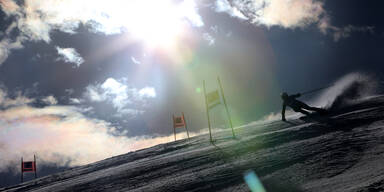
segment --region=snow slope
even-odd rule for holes
[[[230,139],[231,130],[220,131],[213,136],[217,139],[214,146],[209,143],[209,135],[196,136],[190,139],[160,145],[107,159],[91,164],[70,169],[66,171],[7,188],[0,189],[6,191],[249,191],[242,175],[249,170],[253,170],[261,179],[267,191],[384,191],[384,96],[375,96],[355,103],[346,107],[339,107],[337,111],[330,114],[328,118],[323,118],[307,122],[297,119],[290,120],[286,122],[277,121],[256,125],[242,127],[236,129],[238,139]]]

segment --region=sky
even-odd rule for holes
[[[36,154],[40,160],[51,167],[77,166],[173,140],[172,115],[185,114],[189,129],[193,136],[206,132],[207,124],[202,81],[206,81],[207,93],[219,89],[216,77],[220,76],[229,110],[235,127],[250,123],[281,110],[280,92],[285,91],[291,93],[302,92],[327,85],[353,72],[368,74],[376,79],[381,80],[383,68],[383,43],[382,4],[377,1],[341,0],[336,1],[324,0],[110,0],[0,0],[0,172],[17,172],[17,166],[21,156],[27,159]],[[220,106],[212,110],[213,127],[228,128],[224,108]],[[178,138],[186,137],[183,130],[178,130]],[[10,182],[2,180],[0,184]]]

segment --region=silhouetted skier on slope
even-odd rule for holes
[[[292,95],[289,95],[285,92],[284,91],[281,95],[282,101],[283,99],[282,116],[282,120],[285,121],[286,121],[285,116],[285,112],[286,106],[288,106],[292,108],[295,112],[299,112],[305,114],[305,115],[309,115],[311,113],[305,110],[314,111],[320,113],[324,113],[326,110],[320,108],[308,106],[308,105],[296,99],[297,98],[301,96],[301,94],[300,93]]]

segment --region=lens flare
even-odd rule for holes
[[[134,0],[132,1],[123,1],[117,6],[109,7],[108,16],[109,21],[116,24],[116,26],[122,25],[122,26],[129,34],[129,35],[141,40],[148,48],[153,49],[157,48],[168,49],[172,48],[183,34],[184,28],[188,23],[197,26],[202,25],[200,18],[195,18],[197,14],[195,11],[195,6],[194,1],[184,1],[180,3],[176,3],[169,0],[157,1],[159,0]]]
[[[244,174],[244,179],[246,182],[249,188],[252,192],[266,192],[266,191],[263,186],[261,182],[258,178],[254,171],[249,171]]]

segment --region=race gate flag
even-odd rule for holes
[[[220,104],[221,103],[220,98],[220,96],[218,90],[216,90],[212,92],[207,94],[206,98],[207,97],[208,108],[209,107],[211,109]]]
[[[35,172],[36,168],[36,165],[34,161],[30,161],[26,162],[23,162],[22,167],[22,172]]]
[[[189,133],[187,127],[187,122],[186,124],[184,113],[182,113],[182,116],[176,116],[176,118],[173,114],[173,122],[174,134],[174,138],[176,142],[176,128],[184,127],[186,129],[187,135],[188,140],[189,138]]]
[[[185,121],[183,116],[179,116],[181,117],[175,117],[174,122],[174,124],[175,128],[182,127],[186,126],[185,125]]]
[[[212,137],[211,125],[210,114],[210,109],[211,109],[220,104],[223,103],[226,111],[228,120],[231,128],[232,130],[232,137],[234,138],[236,137],[232,122],[228,108],[226,100],[224,95],[224,91],[219,77],[217,79],[219,87],[220,88],[218,91],[217,89],[209,93],[206,92],[206,84],[204,79],[203,82],[203,87],[205,99],[206,109],[207,118],[208,122],[208,126],[210,138],[210,142],[213,143],[214,141]],[[219,92],[220,89],[220,91],[220,94]],[[222,102],[221,100],[222,97]],[[220,96],[221,94],[221,98]]]
[[[34,161],[23,161],[23,158],[21,158],[21,182],[23,182],[24,171],[25,172],[34,172],[35,178],[36,180],[37,176],[36,160],[36,156],[34,154]]]

